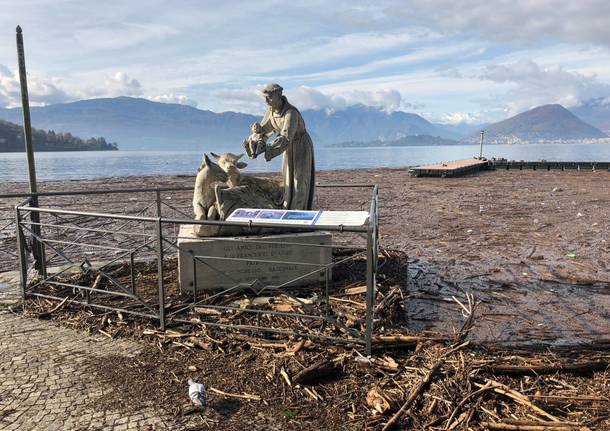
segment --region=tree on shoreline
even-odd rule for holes
[[[95,151],[118,150],[118,146],[116,142],[107,142],[104,137],[92,137],[86,140],[77,137],[68,132],[60,132],[58,133],[53,130],[46,131],[38,129],[32,129],[33,146],[35,151]],[[16,124],[0,120],[0,152],[25,152],[23,132],[22,127]]]

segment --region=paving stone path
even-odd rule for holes
[[[152,406],[136,413],[116,411],[100,411],[96,409],[96,400],[109,394],[114,389],[101,386],[87,366],[91,359],[119,354],[129,357],[137,356],[140,347],[137,342],[128,340],[111,340],[102,337],[92,336],[67,328],[59,327],[50,322],[16,316],[6,311],[0,311],[0,430],[157,430],[182,428],[173,423],[171,415]]]

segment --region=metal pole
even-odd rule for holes
[[[37,187],[35,165],[32,137],[32,133],[26,71],[23,37],[21,27],[17,25],[16,32],[16,36],[18,63],[22,102],[24,137],[27,156],[30,194],[37,193]],[[45,275],[45,267],[43,246],[34,236],[31,241],[34,260],[34,267],[40,273]],[[40,231],[40,216],[38,212],[33,211],[30,216],[33,223],[32,229],[35,235],[41,238]],[[38,201],[37,196],[33,196],[30,205],[34,207],[38,207]]]
[[[161,202],[161,194],[160,190],[157,189],[156,192],[156,201],[157,217],[159,217],[159,219],[162,215]]]
[[[130,274],[131,292],[134,296],[136,293],[136,282],[135,269],[134,252],[130,253]]]
[[[373,256],[373,231],[369,228],[367,235],[367,266],[366,277],[367,281],[366,302],[366,312],[365,335],[366,355],[370,356],[372,352],[372,341],[373,319],[374,295],[373,263],[373,259],[377,256]]]
[[[25,246],[25,238],[22,231],[21,226],[21,216],[20,211],[18,207],[16,207],[16,231],[18,251],[19,261],[19,265],[20,283],[22,291],[22,298],[25,302],[26,297],[27,279],[27,260]]]
[[[163,248],[162,225],[161,218],[159,218],[156,225],[157,243],[158,274],[159,303],[159,320],[160,328],[163,332],[165,329],[165,307],[164,303],[165,297],[163,277],[164,276],[163,263],[164,257],[163,252]]]
[[[483,130],[479,133],[481,134],[480,145],[480,153],[479,158],[482,159],[482,153],[484,137],[484,130]]]

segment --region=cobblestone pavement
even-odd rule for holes
[[[100,386],[86,365],[93,358],[120,354],[131,358],[138,354],[139,346],[137,342],[126,340],[111,340],[56,326],[52,323],[16,316],[6,311],[0,311],[0,430],[146,430],[179,429],[172,422],[172,416],[152,406],[136,413],[123,413],[119,411],[100,411],[96,409],[96,400],[114,390]]]

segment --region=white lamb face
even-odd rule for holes
[[[214,153],[210,153],[218,162],[218,164],[225,172],[230,173],[231,170],[234,174],[236,169],[242,169],[247,167],[247,163],[239,161],[244,155],[243,153],[238,155],[231,153],[225,153],[218,155]]]

